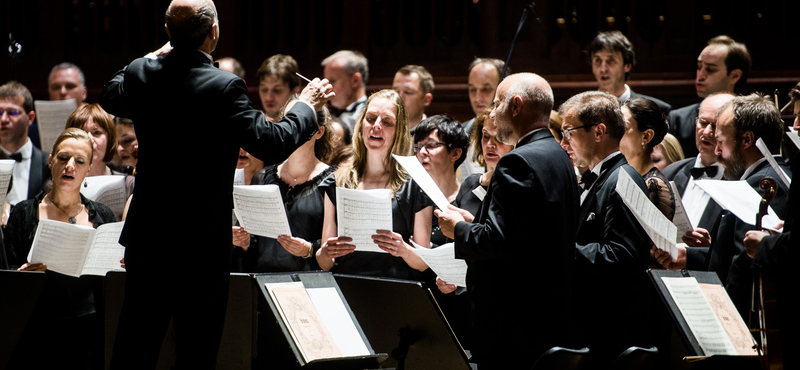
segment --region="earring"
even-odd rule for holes
[[[88,183],[87,179],[84,179],[84,183],[83,184],[84,188],[87,188],[88,187]]]

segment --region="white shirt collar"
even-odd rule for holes
[[[615,151],[609,155],[599,162],[596,166],[592,168],[592,172],[599,176],[601,175],[602,165],[609,160],[617,155],[622,153],[619,151]]]
[[[623,104],[630,99],[631,95],[631,90],[627,84],[625,84],[625,91],[622,95],[618,97],[618,100],[620,104]]]
[[[719,162],[715,162],[710,166],[714,166],[718,167],[717,174],[713,177],[708,177],[704,172],[703,175],[699,178],[708,178],[716,180],[718,180],[722,178],[724,174],[724,166]],[[698,168],[707,167],[703,165],[699,153],[695,160],[694,168]]]
[[[751,173],[754,172],[757,167],[763,162],[767,160],[767,158],[766,157],[762,157],[762,158],[755,162],[750,166],[746,169],[741,178],[741,180],[746,180]]]
[[[32,158],[31,157],[33,148],[32,142],[28,139],[26,137],[26,143],[21,147],[17,153],[21,153],[23,160]],[[14,154],[3,147],[0,147],[7,155]]]

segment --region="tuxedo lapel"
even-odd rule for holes
[[[620,153],[603,164],[603,168],[600,175],[588,191],[589,192],[580,207],[578,230],[580,230],[583,223],[587,221],[587,219],[591,217],[591,214],[594,210],[594,201],[599,190],[602,189],[610,174],[617,170],[620,166],[626,163],[624,156]]]

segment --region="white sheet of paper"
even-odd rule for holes
[[[447,210],[450,203],[420,162],[416,156],[400,156],[393,154],[391,155],[397,160],[420,187],[436,205],[440,210]]]
[[[109,271],[118,270],[122,270],[120,260],[124,257],[125,247],[119,244],[120,235],[124,226],[124,222],[116,222],[102,225],[96,229],[92,245],[86,257],[82,271],[82,275],[92,275],[105,276]]]
[[[675,185],[674,181],[670,181],[669,184],[674,194],[675,210],[672,221],[675,225],[677,229],[676,234],[676,243],[682,243],[682,236],[694,229],[684,207],[680,194]]]
[[[46,264],[49,270],[76,277],[86,274],[99,275],[103,276],[110,270],[120,269],[120,260],[124,255],[124,248],[118,242],[123,222],[112,223],[103,225],[96,230],[91,227],[50,220],[40,220],[28,258],[29,262]],[[102,234],[100,242],[94,242],[98,233]],[[92,252],[92,248],[97,250]]]
[[[107,206],[117,215],[121,215],[124,210],[125,204],[127,200],[127,194],[125,180],[127,176],[119,175],[108,175],[106,176],[90,176],[85,178],[85,186],[81,186],[80,192],[87,198]]]
[[[12,159],[7,159],[5,160],[0,160],[0,205],[4,204],[6,198],[9,185],[12,179],[13,170],[15,165],[16,161]]]
[[[343,357],[370,355],[369,351],[336,289],[332,287],[325,288],[307,288],[306,290],[312,301],[323,322],[331,334]]]
[[[279,187],[275,185],[236,185],[233,193],[234,203],[234,211],[241,226],[250,234],[272,238],[276,238],[281,235],[292,235]]]
[[[772,168],[778,175],[783,183],[789,188],[791,184],[791,180],[789,177],[778,164],[777,162],[767,147],[762,138],[759,138],[756,142],[756,146],[764,156]]]
[[[696,279],[692,277],[681,278],[661,277],[676,304],[706,356],[717,355],[738,355],[736,350],[707,300]]]
[[[678,254],[676,246],[677,227],[668,219],[661,212],[650,200],[647,196],[636,184],[626,171],[620,169],[616,189],[623,201],[632,212],[650,238],[657,248],[669,253],[673,261],[676,261]]]
[[[791,128],[789,128],[790,131],[785,133],[790,140],[796,147],[800,149],[800,135],[798,135],[798,132]]]
[[[339,236],[346,236],[352,238],[357,251],[386,253],[375,244],[372,238],[378,230],[393,230],[392,215],[391,190],[387,189],[356,190],[337,187],[336,195],[337,230]]]
[[[237,168],[235,171],[233,183],[235,186],[238,185],[246,185],[245,182],[244,175],[245,177],[244,169],[242,168]]]
[[[461,287],[466,287],[467,266],[466,261],[460,259],[456,259],[454,255],[454,243],[448,243],[432,249],[422,247],[412,241],[412,245],[415,247],[414,251],[437,275],[440,278],[449,284],[454,284]]]
[[[50,153],[53,144],[60,133],[64,131],[68,117],[74,112],[77,106],[75,99],[70,99],[61,101],[35,100],[35,109],[40,138],[40,146],[43,152]]]
[[[713,180],[699,180],[694,182],[699,186],[707,193],[723,208],[729,211],[735,215],[741,220],[750,225],[755,225],[755,220],[759,210],[759,206],[762,198],[757,191],[750,186],[746,180],[733,181]],[[762,220],[762,227],[772,230],[778,230],[777,226],[780,220],[770,206],[767,213]]]

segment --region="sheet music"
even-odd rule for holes
[[[800,149],[800,136],[799,136],[797,131],[790,127],[789,132],[785,132],[787,136],[793,144],[799,149]]]
[[[239,185],[246,185],[244,175],[245,177],[244,168],[237,168],[235,170],[233,184],[234,186]]]
[[[756,146],[764,156],[772,168],[778,175],[781,181],[789,188],[791,184],[791,180],[789,177],[778,164],[777,162],[767,147],[762,138],[759,138],[756,142]]]
[[[750,185],[746,180],[733,181],[713,180],[699,180],[694,182],[699,186],[707,193],[723,208],[728,210],[741,220],[750,225],[755,225],[755,220],[758,213],[761,200],[761,195],[754,189]],[[780,220],[771,207],[769,207],[768,214],[763,217],[762,222],[762,226],[766,229],[778,231],[777,226]]]
[[[393,230],[392,218],[391,191],[387,189],[356,190],[337,187],[336,192],[337,230],[339,236],[346,236],[352,238],[357,251],[386,253],[375,244],[372,237],[379,230]]]
[[[668,219],[661,212],[650,200],[647,196],[637,185],[626,171],[620,169],[616,186],[616,190],[619,194],[626,205],[632,212],[636,218],[657,248],[669,253],[673,261],[677,260],[678,253],[675,240],[677,236],[677,227]]]
[[[240,225],[251,234],[272,238],[276,238],[281,235],[291,235],[291,230],[279,187],[275,185],[236,185],[233,193],[234,201],[234,210]]]
[[[66,100],[58,101],[35,100],[35,112],[39,130],[41,150],[46,153],[50,152],[55,141],[59,134],[64,131],[68,117],[74,112],[77,106],[75,99],[70,99]]]
[[[12,159],[5,160],[0,160],[0,205],[4,204],[7,194],[10,181],[11,182],[13,171],[16,161]]]
[[[120,175],[104,175],[102,176],[90,176],[85,178],[85,186],[81,186],[80,191],[85,197],[96,202],[104,204],[112,210],[114,214],[120,216],[124,211],[125,204],[127,200],[126,176]]]
[[[694,230],[683,203],[679,192],[675,185],[674,181],[670,181],[669,184],[674,195],[675,211],[672,222],[677,227],[676,238],[676,243],[682,243],[682,238],[686,233]]]
[[[90,226],[74,225],[63,222],[44,219],[40,220],[29,255],[29,262],[46,264],[49,270],[55,271],[67,275],[77,277],[81,275],[84,262],[88,253],[89,246],[96,230]]]
[[[343,357],[354,356],[362,356],[369,355],[370,353],[354,322],[337,291],[336,288],[330,287],[324,288],[310,288],[306,290],[318,313],[322,321],[327,328],[333,338]]]
[[[124,226],[124,222],[117,222],[104,224],[97,228],[90,248],[85,260],[82,270],[82,275],[90,275],[105,276],[109,271],[116,270],[122,270],[120,260],[124,257],[125,247],[119,244],[120,235]]]
[[[450,203],[420,162],[416,156],[400,156],[393,154],[392,155],[404,168],[413,179],[435,204],[440,210],[447,210]]]
[[[299,350],[307,362],[317,359],[341,357],[341,353],[327,328],[320,317],[318,311],[312,302],[302,282],[294,282],[290,283],[269,283],[265,286],[276,305]]]
[[[412,245],[415,247],[414,252],[443,280],[450,284],[454,284],[461,287],[466,287],[467,264],[465,260],[455,259],[454,247],[454,243],[448,243],[432,249],[422,247],[412,241]]]
[[[700,283],[699,285],[716,316],[719,320],[729,339],[739,355],[759,355],[754,346],[755,342],[750,330],[742,318],[722,285]]]
[[[736,350],[702,291],[695,277],[678,278],[662,277],[663,281],[694,336],[706,356],[717,355],[737,355]]]

